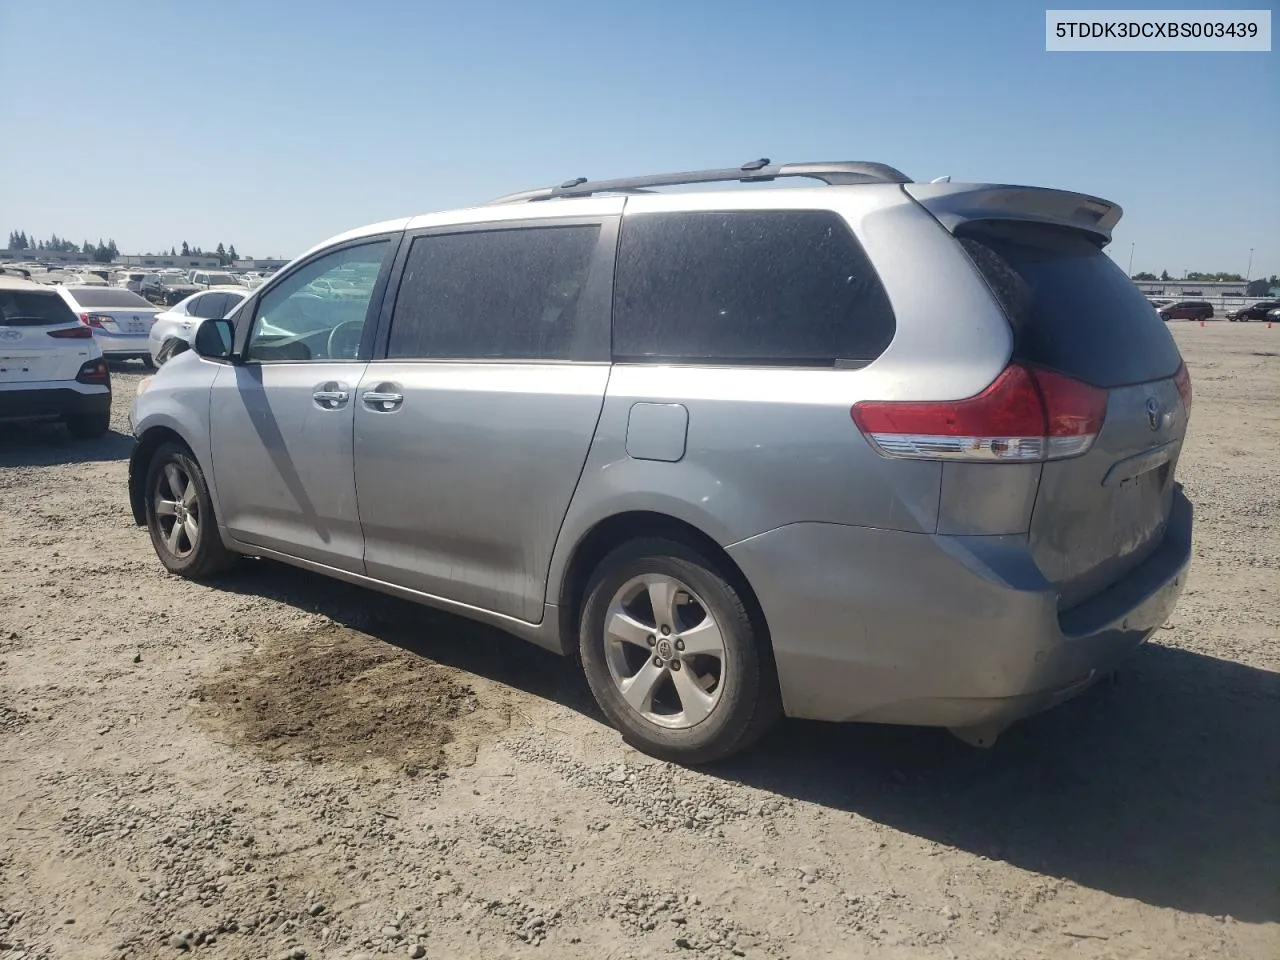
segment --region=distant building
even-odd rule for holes
[[[1133,281],[1140,292],[1149,297],[1158,297],[1178,300],[1185,299],[1208,299],[1246,296],[1246,283],[1242,281],[1153,280]]]
[[[211,255],[180,255],[172,256],[164,254],[134,254],[132,255],[122,255],[115,261],[118,265],[126,267],[161,268],[196,268],[200,269],[215,268],[220,266],[218,257]]]
[[[285,259],[258,258],[260,259],[238,259],[233,262],[232,267],[238,270],[261,271],[275,271],[286,265],[289,261]]]

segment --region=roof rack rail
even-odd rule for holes
[[[519,203],[559,198],[586,197],[602,193],[637,193],[652,192],[649,188],[719,182],[766,182],[781,178],[806,178],[819,180],[829,185],[841,185],[875,183],[912,183],[912,179],[891,166],[878,162],[845,161],[774,164],[767,158],[747,162],[740,167],[650,175],[593,182],[581,177],[568,180],[557,186],[540,188],[510,194],[491,200],[489,204]]]

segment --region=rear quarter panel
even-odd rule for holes
[[[685,521],[725,546],[781,526],[803,522],[823,522],[925,533],[937,530],[942,467],[935,462],[884,459],[876,454],[851,420],[850,406],[862,399],[917,400],[955,399],[973,395],[994,380],[1013,350],[1010,328],[969,259],[939,223],[896,186],[719,192],[712,207],[705,194],[666,194],[628,198],[624,219],[649,212],[714,209],[822,209],[840,212],[872,259],[894,309],[897,326],[893,341],[878,359],[862,369],[837,369],[641,364],[615,364],[586,466],[563,525],[549,574],[552,598],[556,597],[575,546],[600,521],[627,511],[652,511]],[[627,429],[631,408],[638,403],[681,404],[689,411],[683,457],[674,462],[638,459],[627,453]]]

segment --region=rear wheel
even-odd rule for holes
[[[774,664],[763,629],[750,614],[738,589],[709,560],[687,546],[670,540],[636,540],[615,550],[601,562],[590,581],[580,626],[580,650],[584,671],[597,702],[628,743],[657,758],[684,763],[703,763],[721,759],[750,745],[782,714]]]
[[[181,444],[168,442],[157,450],[148,467],[145,505],[148,528],[154,548],[162,564],[172,573],[192,579],[201,579],[228,568],[237,557],[222,545],[211,500],[203,473],[189,450]]]
[[[100,412],[68,416],[65,421],[68,430],[72,436],[78,439],[94,439],[105,435],[109,428],[110,413],[108,409]]]

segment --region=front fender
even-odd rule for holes
[[[145,477],[150,457],[159,445],[169,439],[178,439],[190,449],[203,473],[215,510],[219,511],[220,502],[211,463],[211,450],[208,418],[211,386],[223,365],[204,360],[191,350],[172,357],[155,376],[147,390],[135,398],[132,420],[136,440],[129,467],[129,491],[131,508],[136,522],[145,524]]]

